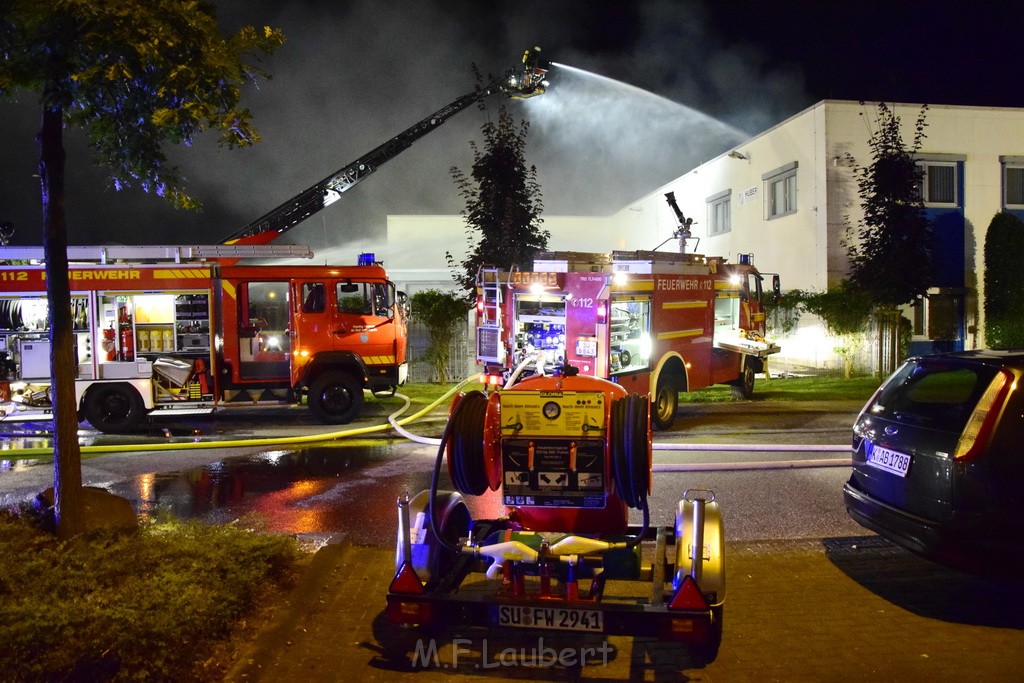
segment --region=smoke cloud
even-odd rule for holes
[[[243,101],[252,111],[264,142],[244,150],[218,150],[212,135],[201,136],[193,146],[167,150],[188,179],[190,191],[206,205],[203,212],[176,211],[137,190],[114,192],[92,160],[81,132],[67,131],[69,243],[74,244],[210,243],[219,240],[475,87],[471,62],[485,74],[498,74],[518,63],[524,49],[538,44],[553,62],[549,94],[523,102],[508,102],[515,116],[531,121],[527,163],[536,164],[547,214],[606,214],[616,210],[811,103],[799,72],[771,70],[756,49],[723,42],[698,3],[658,0],[639,3],[517,2],[464,0],[320,1],[221,0],[217,3],[224,27],[267,24],[284,29],[286,45],[264,63],[274,78],[248,89]],[[383,239],[387,214],[457,214],[463,207],[448,170],[454,165],[468,171],[473,158],[468,141],[480,139],[479,127],[501,102],[495,96],[484,113],[473,107],[459,114],[282,239],[321,251]],[[34,94],[24,94],[15,102],[0,103],[0,134],[6,154],[0,169],[0,219],[16,223],[13,244],[41,244],[37,153],[34,140],[40,110]]]

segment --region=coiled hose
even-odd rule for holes
[[[483,446],[483,430],[487,404],[487,395],[480,391],[471,391],[462,396],[454,406],[441,438],[431,479],[428,513],[430,528],[435,538],[447,549],[454,553],[460,552],[460,548],[452,544],[439,532],[434,502],[436,498],[441,466],[447,446],[451,443],[450,454],[450,467],[455,488],[463,494],[481,495],[488,487]]]
[[[645,396],[631,395],[614,400],[611,409],[611,454],[617,495],[630,507],[643,512],[643,525],[639,534],[627,542],[627,547],[634,547],[642,541],[649,527],[650,519],[648,500],[651,482],[651,465],[648,446],[648,418],[649,402]]]

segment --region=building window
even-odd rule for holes
[[[706,199],[707,205],[707,213],[708,235],[713,236],[723,234],[731,231],[731,188]]]
[[[912,331],[913,337],[919,340],[944,341],[955,341],[960,339],[957,322],[960,318],[961,298],[959,294],[938,289],[931,289],[927,295],[916,300],[912,306]]]
[[[765,214],[767,220],[795,213],[797,209],[797,169],[798,165],[795,161],[765,174],[761,177],[765,184]]]
[[[922,200],[926,206],[958,206],[957,187],[957,162],[918,162],[918,167],[921,171],[920,188]]]
[[[1003,164],[1003,208],[1024,209],[1024,161],[1005,161]]]

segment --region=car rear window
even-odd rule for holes
[[[964,428],[973,409],[996,373],[996,369],[984,366],[963,365],[942,361],[919,359],[907,362],[887,381],[867,409],[870,414],[895,421],[959,432]]]

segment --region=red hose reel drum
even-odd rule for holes
[[[486,396],[458,396],[452,407],[453,426],[447,450],[450,477],[462,494],[480,495],[487,489],[500,491],[508,516],[527,530],[620,534],[628,528],[628,507],[639,507],[650,491],[651,437],[647,398],[629,394],[620,385],[601,379],[579,375],[532,376],[509,389]]]

